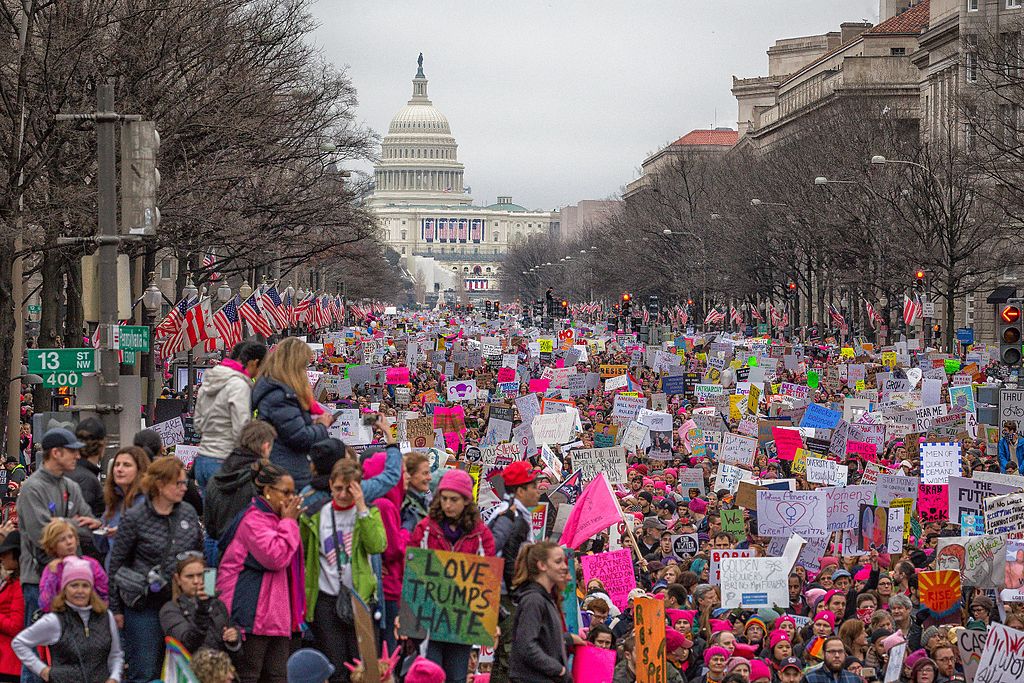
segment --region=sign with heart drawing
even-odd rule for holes
[[[771,537],[776,536],[787,537],[795,533],[805,537],[820,537],[827,535],[827,499],[825,490],[820,489],[812,491],[793,491],[761,490],[757,491],[758,535]]]

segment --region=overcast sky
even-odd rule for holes
[[[732,76],[749,77],[768,74],[766,51],[775,39],[835,31],[842,21],[877,21],[879,0],[513,0],[431,0],[317,0],[312,10],[320,25],[313,37],[336,66],[346,67],[359,93],[359,119],[383,135],[392,117],[409,100],[418,52],[423,52],[430,100],[449,120],[476,204],[486,205],[502,194],[529,208],[551,209],[583,200],[617,196],[625,184],[636,177],[642,158],[693,129],[716,125],[736,128],[737,106],[730,92]]]

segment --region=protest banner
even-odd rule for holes
[[[957,646],[964,673],[967,683],[973,683],[984,647],[987,636],[987,630],[965,629],[957,629]]]
[[[935,521],[945,521],[949,519],[949,513],[948,484],[932,485],[921,483],[918,488],[918,495],[917,504],[919,517],[922,522]]]
[[[842,465],[832,460],[814,457],[809,457],[806,463],[806,477],[808,482],[824,484],[832,486],[846,486],[849,468],[847,465]]]
[[[607,593],[615,606],[621,610],[626,610],[629,592],[637,586],[634,574],[632,555],[629,549],[624,548],[619,550],[582,556],[580,559],[584,575],[584,584],[588,583],[594,578],[600,579],[604,585]]]
[[[804,445],[802,436],[798,430],[794,428],[778,427],[772,427],[771,431],[774,442],[775,441],[778,457],[782,460],[792,461],[795,457],[796,451],[803,448]]]
[[[626,450],[621,446],[609,448],[582,449],[571,451],[572,466],[582,472],[582,481],[586,483],[594,479],[600,473],[604,473],[609,483],[613,485],[623,484],[627,483],[626,458]]]
[[[985,530],[987,534],[1016,534],[1024,531],[1024,492],[996,496],[989,497],[984,500]]]
[[[860,530],[858,534],[858,549],[864,552],[874,549],[884,553],[887,546],[888,530],[888,508],[870,505],[861,505],[859,513],[860,525]]]
[[[576,417],[571,413],[553,413],[534,416],[531,426],[535,443],[539,444],[563,444],[571,441]]]
[[[181,417],[176,417],[166,421],[153,424],[150,428],[155,431],[160,435],[162,443],[165,447],[181,444],[185,442],[185,430]]]
[[[403,636],[421,639],[428,636],[435,641],[476,645],[493,645],[498,620],[503,562],[500,558],[410,547],[406,549],[406,561],[402,589],[402,602],[400,608],[400,632]]]
[[[800,427],[828,429],[834,429],[839,423],[842,418],[842,412],[831,410],[815,403],[810,403],[807,408],[800,423]]]
[[[758,608],[789,607],[788,575],[792,565],[786,558],[778,557],[761,558],[757,557],[731,557],[725,556],[720,558],[721,604],[723,608]]]
[[[1013,629],[998,623],[991,623],[989,629],[975,675],[975,683],[1018,683],[1024,675],[1024,631]]]
[[[641,409],[646,407],[647,401],[646,397],[632,397],[621,394],[617,394],[615,398],[612,412],[612,416],[618,418],[635,419],[638,413]]]
[[[667,675],[666,649],[666,625],[664,601],[653,597],[639,597],[634,600],[634,624],[636,668],[636,683],[665,683]]]
[[[741,541],[746,537],[745,530],[745,523],[743,517],[743,510],[737,509],[722,509],[720,514],[722,525],[722,530],[733,535],[736,539]]]
[[[990,535],[975,536],[945,537],[939,538],[936,550],[935,568],[942,570],[951,570],[959,572],[963,585],[982,588],[1002,588],[1004,584],[1006,565],[1006,539],[1000,536]]]
[[[959,442],[927,442],[920,445],[921,467],[921,481],[926,484],[947,484],[950,476],[962,476],[961,453],[961,446]]]
[[[981,480],[976,477],[968,478],[957,476],[949,476],[949,520],[960,520],[964,514],[983,515],[983,502],[987,497],[1002,495],[1019,491],[1024,487],[1024,479],[1020,480],[1021,484],[1016,486],[1004,483]]]
[[[854,486],[832,487],[825,489],[827,505],[827,529],[829,533],[836,531],[859,528],[859,514],[861,505],[871,503],[874,497],[874,488],[869,485],[852,485]]]
[[[715,490],[726,489],[735,494],[746,471],[738,467],[723,463],[718,463],[718,467],[715,480]]]
[[[754,557],[754,551],[751,549],[710,549],[709,583],[713,585],[720,585],[721,581],[721,560],[726,557],[741,558],[750,558]]]
[[[789,536],[796,534],[807,537],[819,537],[827,534],[827,503],[824,491],[784,491],[762,490],[757,492],[758,528],[758,536]]]

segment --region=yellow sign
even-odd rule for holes
[[[895,351],[884,351],[881,355],[882,364],[890,368],[896,367],[897,362],[897,355]]]
[[[631,391],[629,392],[620,392],[620,395],[630,397],[639,397],[639,393],[636,391]]]
[[[761,394],[761,390],[759,386],[755,384],[752,384],[748,395],[747,408],[748,412],[753,415],[757,415]]]
[[[857,391],[861,391],[865,390],[866,386],[864,380],[857,380],[855,384],[855,390]]]
[[[541,353],[553,353],[554,340],[550,339],[542,339],[544,338],[538,340]]]
[[[730,419],[737,422],[742,419],[747,397],[743,395],[736,395],[734,394],[729,396],[729,409]]]
[[[914,502],[914,500],[910,498],[896,498],[891,501],[890,506],[892,508],[904,508],[904,527],[903,531],[904,539],[908,541],[911,527],[911,512]]]
[[[843,358],[853,359],[856,357],[853,347],[843,347],[841,350],[840,357]]]
[[[800,448],[798,448],[795,453],[791,471],[797,474],[806,474],[806,460],[809,454],[807,450]]]
[[[733,369],[739,369],[742,367],[742,363],[739,359],[735,359],[730,362],[730,367]]]
[[[481,465],[477,463],[469,465],[468,472],[473,481],[473,495],[474,501],[478,501],[481,471]]]

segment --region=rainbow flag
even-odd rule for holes
[[[165,656],[161,678],[164,683],[200,683],[190,667],[191,656],[187,649],[178,641],[169,635],[165,640]]]

